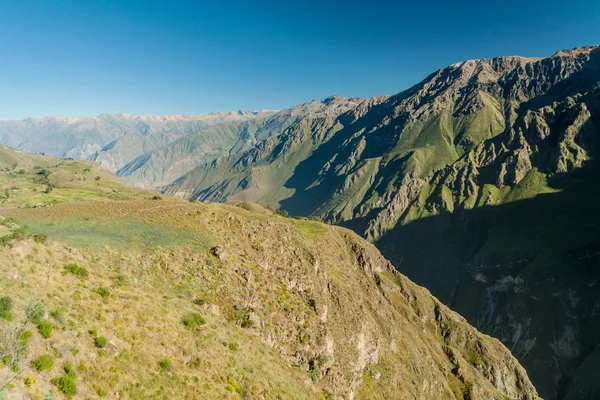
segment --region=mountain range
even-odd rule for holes
[[[27,121],[0,123],[0,142],[24,150],[94,160],[114,171],[127,183],[160,190],[163,194],[210,202],[250,201],[297,216],[310,216],[351,229],[373,243],[396,269],[427,289],[483,332],[500,339],[524,365],[541,396],[547,399],[593,399],[600,396],[596,375],[600,364],[599,313],[600,214],[597,206],[598,168],[594,159],[600,139],[600,48],[592,46],[558,52],[546,58],[502,57],[461,62],[436,71],[414,87],[394,95],[367,99],[332,97],[276,112],[222,114],[210,124],[148,134],[131,133],[105,138],[110,129],[86,131],[57,135],[49,128],[26,129]],[[39,148],[24,140],[30,135]]]
[[[31,154],[0,146],[0,381],[0,395],[5,398],[236,399],[496,399],[535,400],[539,398],[523,367],[499,341],[481,333],[423,289],[396,271],[373,245],[347,229],[300,218],[286,218],[252,203],[205,204],[164,197],[153,191],[130,187],[93,163]]]

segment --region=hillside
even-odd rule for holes
[[[445,399],[533,399],[538,398],[523,369],[500,342],[476,331],[466,321],[395,270],[372,245],[346,229],[303,219],[284,218],[251,203],[220,205],[148,197],[151,192],[124,186],[88,163],[53,159],[0,147],[0,183],[12,195],[2,203],[0,262],[0,351],[4,365],[0,370],[1,390],[9,395],[29,395],[33,398],[57,398],[66,395],[83,398],[320,399],[434,398]],[[86,174],[101,176],[91,183]],[[53,189],[45,194],[50,180]],[[31,207],[40,202],[48,206]]]
[[[357,106],[363,99],[332,96],[322,101],[316,100],[298,105],[264,117],[239,122],[225,123],[185,136],[174,142],[142,155],[121,168],[116,172],[123,180],[137,186],[157,188],[171,183],[199,165],[205,164],[224,156],[235,156],[251,149],[258,143],[265,140],[278,137],[282,132],[298,122],[320,118],[332,120],[337,116]]]
[[[0,121],[0,144],[13,147],[25,151],[35,153],[43,153],[54,156],[96,161],[104,168],[115,171],[139,156],[171,142],[181,137],[221,123],[239,122],[270,115],[271,111],[250,112],[246,111],[192,115],[179,115],[163,116],[149,115],[103,114],[96,117],[50,117],[8,121]]]
[[[393,96],[370,99],[337,118],[300,121],[277,137],[267,139],[249,151],[201,165],[163,189],[163,193],[207,201],[246,200],[287,210],[291,215],[317,216],[328,222],[347,226],[374,243],[397,269],[424,286],[482,330],[501,339],[520,358],[544,398],[596,398],[600,390],[588,365],[596,363],[597,293],[594,268],[598,234],[594,156],[599,138],[600,49],[588,46],[542,58],[504,57],[461,62],[437,71],[412,88]]]

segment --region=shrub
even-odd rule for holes
[[[200,306],[204,306],[202,305],[206,304],[206,300],[198,298],[198,299],[193,300],[193,304]]]
[[[87,269],[83,267],[73,263],[72,263],[64,265],[64,269],[67,273],[72,274],[78,277],[83,279],[88,277],[89,273]]]
[[[240,321],[240,326],[243,328],[250,328],[254,327],[254,323],[250,317],[250,316],[251,315],[247,314],[243,316]]]
[[[106,397],[108,394],[107,390],[102,387],[98,387],[96,391],[97,395],[102,398]]]
[[[104,348],[107,344],[107,338],[103,336],[99,336],[94,339],[95,346],[99,348]]]
[[[172,365],[171,361],[168,359],[162,359],[164,360],[160,360],[158,363],[159,368],[163,371],[167,371],[171,369]]]
[[[153,200],[162,200],[162,197],[158,195],[155,195],[149,199]]]
[[[189,328],[194,329],[198,328],[203,325],[206,324],[206,320],[199,314],[195,313],[189,313],[182,318],[182,321],[183,325]]]
[[[52,324],[48,321],[46,320],[42,320],[44,321],[40,321],[37,327],[40,334],[44,339],[47,339],[51,337],[53,332],[53,328]]]
[[[61,323],[64,322],[64,310],[58,309],[57,309],[50,312],[50,316],[56,320],[56,321]]]
[[[77,393],[77,389],[75,379],[67,375],[52,380],[52,383],[57,386],[60,391],[68,397],[72,397]]]
[[[29,231],[27,226],[23,226],[15,229],[8,235],[7,235],[0,237],[0,246],[8,246],[12,240],[21,240],[26,239],[29,235]]]
[[[45,243],[48,239],[48,235],[44,233],[37,233],[32,236],[33,240],[37,243]]]
[[[275,210],[275,214],[281,216],[285,217],[289,217],[289,214],[287,210],[281,209],[277,209],[279,210]]]
[[[314,383],[316,383],[320,380],[321,376],[321,372],[320,367],[316,366],[314,366],[314,368],[310,370],[309,375],[311,379]]]
[[[108,298],[110,295],[110,290],[104,287],[100,287],[96,289],[96,292],[104,299]]]
[[[95,179],[97,181],[101,180],[101,177],[100,176],[96,176]]]
[[[44,305],[40,302],[36,302],[34,303],[28,307],[27,313],[28,317],[33,323],[38,324],[40,323],[46,312]]]
[[[239,349],[239,345],[236,343],[229,343],[228,348],[233,351],[237,351]]]
[[[48,354],[44,354],[32,362],[32,366],[33,366],[35,370],[40,371],[51,370],[54,366],[55,359],[52,355]]]
[[[115,284],[120,287],[126,286],[128,285],[127,278],[126,276],[122,274],[118,274],[115,278]]]
[[[24,348],[28,345],[30,340],[32,336],[33,335],[31,331],[27,330],[25,330],[20,334],[18,342],[19,346],[19,347]]]
[[[28,387],[32,387],[35,383],[36,381],[35,377],[31,376],[26,376],[28,377],[24,377],[23,380],[25,384]]]
[[[64,366],[64,370],[67,376],[72,377],[70,378],[76,379],[77,377],[77,372],[75,367],[71,361],[67,361]]]
[[[12,314],[13,306],[13,301],[11,297],[6,296],[0,298],[0,318],[10,321],[13,319],[13,312]]]

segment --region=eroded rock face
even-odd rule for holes
[[[190,245],[172,242],[168,252],[161,248],[135,245],[121,248],[83,248],[77,251],[55,240],[39,245],[29,238],[0,249],[2,276],[16,268],[30,285],[38,285],[45,278],[39,272],[51,257],[54,266],[75,262],[90,271],[86,283],[94,286],[108,277],[104,264],[133,278],[126,287],[112,287],[110,300],[96,297],[76,302],[81,287],[79,278],[67,274],[49,282],[50,297],[43,300],[53,309],[67,302],[75,329],[82,330],[92,324],[111,342],[105,357],[98,357],[92,340],[73,341],[76,330],[57,329],[50,343],[71,343],[57,350],[65,360],[84,360],[91,368],[79,371],[78,396],[96,393],[95,368],[109,369],[119,362],[118,352],[128,352],[128,367],[122,370],[112,392],[127,392],[128,384],[150,386],[150,382],[171,382],[171,376],[156,373],[156,363],[136,360],[169,359],[181,379],[191,380],[199,374],[206,374],[201,388],[178,388],[175,397],[185,392],[208,400],[227,393],[222,377],[250,387],[258,395],[297,399],[327,397],[340,400],[374,398],[397,399],[497,399],[534,400],[538,397],[522,366],[498,340],[482,334],[426,291],[398,273],[373,245],[347,229],[306,220],[295,220],[249,210],[247,203],[234,206],[163,200],[158,212],[154,201],[143,201],[95,202],[57,205],[50,208],[20,210],[17,217],[44,221],[51,217],[58,226],[94,213],[93,227],[99,228],[115,214],[167,229],[183,229],[197,237],[208,237],[220,244],[214,247],[197,240]],[[109,306],[126,302],[127,307],[118,306],[98,319],[88,311],[94,304]],[[192,314],[201,324],[195,330],[181,321]],[[119,233],[122,240],[137,232],[125,225]],[[33,337],[35,349],[47,348],[41,337]],[[16,286],[12,279],[0,280],[0,288]],[[51,383],[42,380],[35,389],[51,390]],[[99,232],[95,237],[99,243],[112,239]],[[28,390],[20,380],[11,392]],[[25,297],[18,302],[26,308]],[[30,248],[25,254],[18,247]],[[226,251],[227,259],[218,258]]]

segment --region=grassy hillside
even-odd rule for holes
[[[0,148],[9,166],[0,171],[3,180],[22,188],[1,207],[0,286],[0,388],[5,395],[25,395],[40,399],[65,397],[92,398],[305,399],[365,399],[414,398],[531,399],[538,398],[523,369],[498,340],[482,335],[428,293],[395,271],[374,247],[346,229],[301,219],[284,218],[251,203],[228,205],[192,203],[180,200],[148,200],[150,192],[118,185],[108,174],[95,181],[70,179],[85,174],[71,162],[30,155]],[[36,165],[53,170],[49,176],[56,188],[47,194],[36,189]],[[16,160],[27,172],[15,174],[10,160]],[[63,190],[63,201],[51,203],[55,190]],[[129,200],[112,199],[113,189]],[[34,201],[53,205],[31,208]]]
[[[97,168],[93,162],[59,159],[39,155],[35,155],[0,146],[0,207],[5,208],[42,207],[67,202],[95,200],[120,200],[149,198],[158,194],[155,192],[131,188],[121,182],[111,173],[103,169]]]

